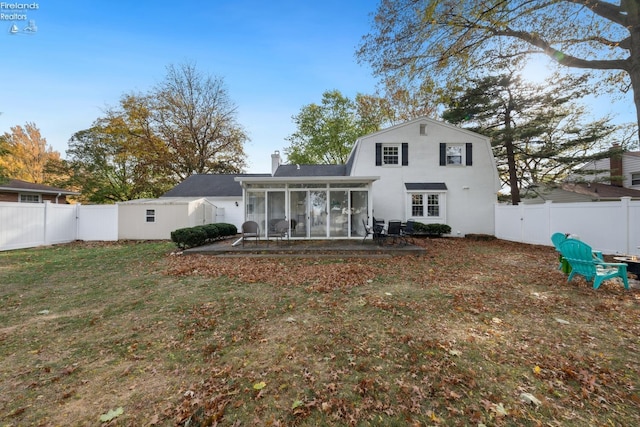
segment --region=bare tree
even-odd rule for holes
[[[244,130],[237,122],[237,107],[231,100],[222,79],[201,74],[193,64],[184,64],[177,66],[171,65],[167,67],[167,74],[165,78],[148,97],[151,125],[156,135],[164,144],[165,166],[179,178],[183,179],[194,173],[238,173],[245,165],[244,143],[249,140]]]

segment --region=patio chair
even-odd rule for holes
[[[413,220],[409,220],[406,222],[406,226],[402,229],[401,228],[401,233],[407,243],[408,243],[407,237],[413,238],[413,237],[415,233],[414,224],[415,226],[415,221]]]
[[[385,241],[387,236],[384,229],[384,224],[380,223],[375,223],[374,221],[373,230],[373,239],[380,245],[384,244]]]
[[[591,247],[582,241],[575,239],[568,238],[560,244],[560,250],[561,254],[571,267],[571,272],[568,277],[567,281],[571,281],[576,275],[581,275],[588,281],[593,281],[593,288],[598,289],[602,282],[608,280],[618,277],[622,280],[625,289],[629,289],[627,274],[627,265],[624,263],[606,263],[595,257]]]
[[[363,243],[364,243],[367,237],[374,234],[373,229],[369,226],[368,226],[366,221],[364,220],[366,219],[362,219],[365,235],[363,239]],[[375,235],[374,238],[375,240]]]
[[[260,233],[259,232],[259,228],[258,224],[254,221],[247,221],[242,224],[241,228],[242,234],[242,243],[244,248],[245,239],[246,240],[254,237],[256,245],[257,245],[259,238]]]
[[[388,222],[387,233],[387,238],[393,238],[393,242],[396,243],[400,238],[400,241],[406,243],[406,240],[403,238],[401,228],[402,228],[400,220],[391,220]]]
[[[283,219],[275,223],[272,229],[269,230],[267,237],[267,246],[269,243],[269,238],[273,237],[276,239],[276,243],[281,240],[286,236],[288,239],[289,227],[289,222]]]

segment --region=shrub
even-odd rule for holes
[[[441,236],[445,234],[449,234],[451,231],[451,227],[445,224],[426,224],[418,222],[414,222],[414,228],[415,232],[419,234],[423,234],[431,236]]]
[[[193,247],[201,246],[207,243],[229,236],[237,235],[237,228],[235,225],[226,223],[217,223],[215,224],[209,224],[186,228],[178,229],[172,232],[171,233],[171,240],[181,249],[185,249]]]
[[[207,239],[207,234],[205,230],[200,226],[198,227],[194,227],[178,229],[172,232],[171,233],[171,240],[181,249],[186,249],[191,247],[200,246],[206,243]]]

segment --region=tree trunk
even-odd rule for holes
[[[516,169],[516,165],[514,149],[513,136],[511,129],[511,100],[509,100],[509,104],[506,109],[505,114],[505,126],[504,130],[505,138],[504,142],[507,155],[507,161],[509,176],[509,181],[512,204],[517,206],[521,200],[520,195]]]

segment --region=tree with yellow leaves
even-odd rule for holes
[[[60,160],[60,153],[54,150],[47,144],[46,140],[41,134],[39,128],[33,123],[29,122],[23,127],[18,125],[11,128],[11,132],[2,135],[5,154],[0,157],[0,168],[8,178],[18,179],[34,183],[47,183],[46,166],[48,162]]]

